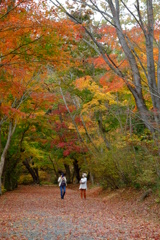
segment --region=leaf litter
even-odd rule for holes
[[[103,239],[124,240],[141,239],[156,240],[160,239],[160,233],[159,222],[152,218],[145,217],[146,210],[145,208],[142,212],[141,205],[134,205],[134,202],[120,198],[117,202],[117,198],[105,200],[102,198],[88,194],[87,200],[81,200],[79,192],[76,190],[67,188],[67,190],[64,201],[60,199],[60,192],[58,187],[52,186],[19,186],[17,190],[5,193],[0,199],[0,239],[4,239],[8,240],[12,239],[29,240],[68,240],[76,239],[85,240]]]

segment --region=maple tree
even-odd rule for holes
[[[158,47],[158,40],[155,33],[159,31],[158,25],[154,23],[153,6],[157,4],[157,1],[148,0],[144,3],[137,1],[135,6],[134,6],[136,13],[133,13],[129,8],[125,2],[116,0],[115,3],[112,1],[108,1],[100,7],[97,1],[93,3],[90,1],[73,1],[75,4],[75,12],[73,8],[69,13],[58,1],[50,1],[54,4],[58,4],[61,9],[64,12],[73,20],[77,23],[81,25],[83,29],[92,40],[92,44],[87,44],[94,48],[108,66],[114,73],[116,75],[123,80],[134,97],[137,108],[139,111],[140,115],[146,126],[151,132],[158,130],[159,122],[159,82],[159,78]],[[93,12],[97,12],[101,15],[105,22],[102,26],[100,33],[102,37],[97,36],[97,27],[92,26],[92,32],[90,26],[91,26],[90,21],[87,21],[83,16],[85,12],[85,7]],[[147,103],[144,98],[143,88],[143,82],[145,82],[152,101],[152,110],[148,109]],[[135,26],[130,30],[125,23],[125,19],[121,19],[121,15],[125,10],[128,18],[126,21],[131,20]],[[144,47],[139,49],[135,41],[139,38],[143,39]],[[118,46],[119,56],[115,58],[115,49],[116,45]],[[127,71],[123,69],[124,63]],[[108,51],[105,47],[105,43],[108,47]],[[144,11],[139,9],[144,7]],[[84,33],[81,37],[85,38]],[[108,12],[107,12],[103,9],[108,9]],[[83,8],[83,12],[79,10]],[[108,38],[108,33],[111,36]],[[136,39],[135,40],[135,34],[136,32]],[[153,117],[154,121],[151,121]],[[158,20],[157,14],[156,16]]]
[[[63,67],[64,72],[70,62],[70,58],[67,49],[67,43],[73,34],[65,32],[65,27],[70,22],[57,22],[49,18],[49,12],[47,12],[47,6],[42,2],[35,3],[34,1],[2,1],[1,3],[0,21],[1,39],[0,43],[1,53],[1,60],[0,103],[0,109],[1,113],[0,118],[0,151],[1,155],[0,168],[0,187],[1,185],[1,179],[5,162],[6,155],[13,135],[19,122],[28,117],[33,117],[44,114],[46,110],[51,105],[43,105],[47,101],[53,102],[54,96],[43,90],[43,85],[47,70],[47,62],[54,67],[57,71]],[[9,128],[2,142],[2,134],[4,126]]]
[[[78,164],[80,156],[86,155],[87,148],[84,142],[81,134],[79,131],[79,127],[82,123],[79,117],[76,113],[76,109],[72,101],[72,98],[65,87],[66,81],[64,85],[62,84],[59,85],[57,82],[57,76],[54,74],[52,74],[49,79],[50,80],[46,84],[50,91],[55,94],[56,93],[58,99],[51,109],[48,114],[49,118],[49,124],[50,124],[49,128],[53,130],[52,139],[50,140],[51,146],[51,154],[53,158],[52,162],[56,171],[58,171],[57,167],[63,169],[61,168],[65,168],[67,175],[68,182],[72,181],[71,176],[70,167],[73,166],[73,170],[72,175],[76,174],[78,181],[80,178],[79,173],[80,169],[80,165]]]
[[[112,173],[118,169],[118,176],[125,182],[133,177],[133,178],[140,174],[145,182],[145,174],[149,169],[149,164],[156,170],[155,179],[159,177],[159,161],[157,161],[159,149],[159,40],[158,36],[159,32],[159,17],[157,13],[159,8],[157,1],[147,0],[146,2],[137,0],[133,6],[134,12],[130,9],[129,1],[105,1],[107,2],[84,0],[73,1],[73,4],[68,3],[67,7],[62,4],[57,0],[51,0],[52,4],[58,7],[65,15],[78,25],[80,30],[76,39],[83,50],[83,62],[86,68],[90,65],[94,69],[94,73],[87,74],[86,70],[77,72],[74,76],[74,81],[80,79],[84,80],[81,87],[83,88],[83,84],[89,85],[88,78],[89,75],[98,85],[102,87],[102,91],[107,94],[111,94],[118,104],[113,104],[110,106],[105,103],[99,104],[96,95],[87,102],[87,104],[82,101],[82,91],[78,99],[82,113],[92,111],[92,124],[93,122],[93,116],[97,118],[100,131],[105,143],[106,133],[111,137],[112,145],[106,144],[111,148],[111,152],[104,152],[111,158],[111,153],[118,156],[113,158],[111,164],[115,165],[115,169]],[[138,163],[142,157],[141,150],[144,154],[144,158],[148,164],[143,163],[137,171],[137,162],[132,172],[133,176],[127,176],[127,169],[116,158],[124,159],[118,154],[121,150],[125,152],[125,146],[131,152],[126,163],[131,168],[130,162],[132,162],[132,153],[137,159]],[[104,20],[94,19],[94,13],[98,13]],[[106,157],[101,166],[107,165],[106,172],[108,168]],[[119,134],[123,134],[124,142],[119,139]],[[92,49],[92,53],[84,47],[84,43],[88,45],[88,49]],[[155,147],[153,152],[151,149],[152,141],[154,142]],[[152,155],[155,160],[156,164],[149,160]],[[89,127],[89,134],[93,137],[91,129]],[[117,150],[112,148],[115,143]],[[114,119],[115,125],[110,122]],[[114,137],[119,140],[114,142]],[[144,175],[138,171],[144,171]],[[101,143],[98,148],[102,149]],[[137,150],[132,152],[132,148]],[[153,174],[153,168],[150,173]],[[147,150],[148,156],[145,154]],[[88,94],[85,94],[86,99]]]

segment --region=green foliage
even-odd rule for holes
[[[33,183],[33,179],[31,175],[26,173],[22,173],[18,180],[18,184],[26,185],[31,184]],[[39,172],[40,183],[42,184],[44,181],[47,181],[47,172],[45,171],[39,171],[38,174]],[[41,182],[42,180],[42,183]]]
[[[146,135],[147,138],[147,131],[149,135],[149,131],[146,130],[148,129],[146,129],[144,124],[140,118],[141,117],[137,116],[133,118],[132,117],[133,132],[133,133],[138,135],[140,138],[142,135],[142,134]]]
[[[38,168],[41,184],[57,183],[56,175],[59,169],[66,171],[65,165],[67,165],[74,179],[74,158],[76,158],[80,172],[86,171],[93,175],[95,182],[100,183],[105,188],[118,188],[128,186],[139,188],[154,186],[159,189],[157,174],[160,168],[159,157],[159,137],[156,131],[154,137],[146,128],[135,106],[135,99],[128,90],[106,65],[104,60],[99,57],[92,40],[86,37],[83,27],[78,28],[66,24],[66,28],[70,26],[73,30],[67,29],[67,33],[63,35],[64,28],[60,29],[58,21],[54,23],[53,19],[50,23],[56,24],[51,33],[47,25],[42,27],[42,33],[49,33],[44,37],[34,42],[31,53],[26,45],[31,42],[33,33],[23,34],[20,38],[21,42],[15,41],[13,45],[24,44],[23,48],[14,51],[18,58],[22,55],[22,59],[26,61],[25,69],[18,83],[27,81],[20,91],[27,91],[24,97],[28,100],[20,107],[26,115],[21,119],[17,118],[17,128],[11,141],[3,176],[4,185],[5,189],[10,190],[16,187],[19,174],[21,174],[18,184],[32,184],[32,178],[22,164],[24,160],[31,159],[30,164]],[[82,10],[79,5],[73,15],[85,23],[85,27],[92,30],[92,34],[98,41],[111,63],[114,62],[113,66],[118,68],[125,77],[128,84],[133,88],[132,83],[132,77],[130,68],[120,45],[114,29],[104,21],[104,25],[108,28],[100,29],[92,23],[92,12],[82,4]],[[151,98],[148,91],[144,74],[140,74],[143,80],[142,92],[148,92],[144,96],[148,109],[152,108]],[[134,44],[134,51],[146,68],[145,52],[142,56],[137,52],[144,48],[142,42],[138,51],[136,50],[136,42],[141,34],[137,32]],[[4,121],[2,128],[1,139],[3,149],[7,140],[8,128],[8,122]],[[6,70],[2,69],[1,76],[3,82],[1,96],[10,89],[4,87],[8,80]],[[38,65],[35,72],[29,75],[31,63],[43,60],[42,66]],[[15,105],[19,96],[14,97],[14,91],[7,96],[7,101]],[[131,17],[122,19],[121,23],[134,24],[136,20]],[[32,80],[37,74],[36,86],[27,79],[27,73]],[[10,84],[17,82],[19,68]],[[133,32],[134,28],[127,33],[131,41]],[[158,20],[158,5],[154,13]],[[29,96],[29,92],[35,93],[35,99]],[[75,84],[81,77],[80,88]],[[110,147],[106,147],[105,138],[109,143]],[[68,155],[64,155],[64,151],[70,150]],[[41,34],[37,29],[36,37]],[[58,147],[60,143],[64,144],[64,147]],[[81,147],[76,152],[74,147]],[[12,68],[8,73],[15,72]],[[98,21],[97,25],[104,27]],[[138,61],[137,66],[141,69]],[[64,96],[59,89],[63,90]],[[157,46],[153,49],[157,51]],[[90,82],[86,83],[88,78]],[[76,126],[79,132],[77,133]]]
[[[40,185],[51,185],[49,186],[53,185],[53,183],[48,181],[42,181],[41,180]]]
[[[29,185],[27,184],[32,184],[33,182],[33,180],[30,174],[26,174],[28,175],[21,175],[18,181],[18,184]]]
[[[2,190],[2,194],[4,194],[7,190],[8,189],[4,189],[6,188],[2,185],[1,190]]]
[[[151,153],[149,154],[145,146],[142,145],[140,140],[133,144],[128,145],[126,141],[122,139],[116,139],[114,147],[110,150],[102,154],[94,163],[94,168],[92,162],[91,165],[92,173],[95,177],[96,182],[99,182],[105,188],[119,188],[127,186],[132,186],[136,188],[151,187],[155,186],[157,181],[157,176],[155,170],[156,155],[154,158]]]
[[[138,175],[136,181],[135,179],[135,183],[140,185],[141,187],[146,186],[151,186],[155,185],[156,181],[156,177],[154,171],[151,169],[144,169],[144,171],[140,174]]]

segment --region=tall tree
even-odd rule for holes
[[[1,188],[1,179],[4,167],[6,155],[11,141],[12,136],[20,119],[26,118],[31,112],[39,110],[39,104],[44,111],[44,107],[43,104],[48,97],[47,93],[43,89],[44,79],[48,72],[47,67],[48,63],[58,71],[62,68],[66,69],[70,62],[70,56],[68,53],[67,41],[72,37],[72,33],[66,33],[65,26],[70,23],[65,20],[62,22],[58,22],[50,18],[44,1],[40,1],[37,3],[31,0],[29,1],[9,1],[1,1],[0,6],[0,69],[1,67],[0,76],[0,150],[1,155],[0,166],[0,190]],[[3,126],[7,124],[8,128],[7,134],[2,136],[3,130]],[[37,104],[36,99],[38,99],[38,107]],[[3,137],[3,142],[1,141]]]
[[[156,8],[159,8],[157,1],[149,0],[145,1],[136,0],[134,5],[132,5],[133,11],[130,9],[129,2],[118,0],[113,1],[109,0],[105,1],[79,0],[77,1],[73,0],[75,9],[72,5],[71,10],[66,10],[63,5],[62,6],[58,0],[49,0],[55,5],[59,7],[70,18],[76,23],[82,26],[82,28],[92,41],[92,43],[88,43],[91,48],[92,46],[104,60],[105,62],[114,73],[116,75],[124,81],[135,100],[136,105],[142,119],[148,129],[152,132],[159,129],[160,117],[159,113],[160,109],[159,82],[160,63],[159,52],[160,52],[159,45],[159,39],[156,33],[159,29],[159,25],[155,23],[158,18]],[[99,28],[99,24],[98,27],[86,18],[85,9],[89,9],[100,14],[104,21],[103,25],[106,29],[112,28],[116,35],[114,39],[120,47],[120,53],[121,57],[119,57],[120,61],[117,62],[112,54],[115,51],[114,46],[110,41],[111,37],[107,39],[105,36],[106,32],[101,32],[101,37],[98,33]],[[144,91],[148,91],[150,95],[152,103],[152,109],[149,109],[145,100],[144,95]],[[139,43],[135,41],[135,34],[139,36],[143,42],[144,48],[138,47]],[[121,66],[124,60],[127,62],[128,68],[125,72]],[[128,19],[132,24],[128,28]],[[85,41],[85,34],[81,34]],[[109,51],[107,51],[105,46],[108,46]],[[144,54],[146,57],[146,61],[144,61]],[[103,35],[104,35],[103,41],[101,41]],[[126,18],[123,17],[125,13]]]

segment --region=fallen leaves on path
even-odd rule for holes
[[[49,186],[20,186],[17,190],[6,193],[0,198],[0,239],[4,239],[8,240],[12,239],[31,240],[59,240],[57,239],[66,240],[78,239],[82,240],[103,239],[124,240],[141,239],[156,240],[160,239],[160,230],[158,222],[152,221],[152,219],[146,218],[136,213],[135,206],[131,208],[130,204],[124,208],[120,206],[123,202],[120,198],[118,202],[111,198],[106,201],[102,198],[89,196],[86,201],[80,199],[80,195],[78,191],[67,188],[67,192],[64,201],[60,199],[59,187]]]

